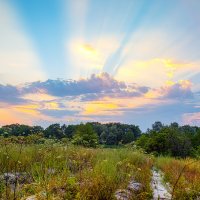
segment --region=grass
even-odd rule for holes
[[[134,179],[139,182],[144,186],[142,191],[134,196],[133,199],[150,199],[151,197],[150,181],[151,177],[151,169],[153,161],[150,157],[138,151],[126,148],[115,149],[103,148],[92,149],[75,146],[68,144],[55,143],[22,145],[13,143],[8,145],[1,145],[0,150],[0,174],[10,172],[14,173],[19,172],[26,173],[32,180],[23,184],[16,183],[16,188],[15,195],[8,185],[1,183],[0,188],[0,199],[24,199],[29,196],[36,195],[40,200],[47,199],[72,199],[91,200],[114,199],[114,194],[116,190],[126,188],[130,180]]]
[[[191,158],[183,159],[177,159],[169,157],[161,157],[155,158],[138,150],[135,150],[129,146],[122,148],[98,148],[94,149],[75,146],[69,143],[64,143],[48,140],[43,144],[18,144],[13,142],[7,143],[3,142],[0,146],[0,175],[9,172],[15,174],[18,172],[24,173],[27,179],[23,181],[18,180],[12,189],[8,183],[0,182],[0,200],[25,200],[27,196],[36,195],[38,200],[58,200],[62,199],[69,200],[110,200],[115,199],[114,194],[117,189],[126,189],[130,181],[134,180],[142,184],[143,188],[140,192],[135,194],[131,199],[144,200],[152,199],[152,192],[150,187],[151,177],[151,170],[153,165],[163,172],[165,181],[170,183],[173,191],[173,199],[183,200],[196,199],[200,194],[200,161]]]
[[[189,158],[185,159],[178,159],[167,157],[159,157],[156,162],[156,166],[163,171],[165,176],[165,180],[171,184],[172,188],[173,199],[188,200],[192,199],[190,200],[197,199],[200,195],[200,161],[198,160],[193,159]]]

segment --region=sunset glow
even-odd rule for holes
[[[122,1],[118,0],[69,0],[65,1],[31,0],[1,0],[0,5],[0,114],[0,126],[12,123],[38,124],[45,127],[53,122],[64,123],[76,123],[88,121],[118,121],[126,123],[134,123],[140,125],[142,129],[147,129],[155,120],[160,120],[166,123],[176,121],[182,124],[200,125],[200,42],[199,37],[200,1],[175,1],[171,0],[165,1],[131,0]]]

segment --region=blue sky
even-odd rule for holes
[[[134,123],[140,125],[143,130],[149,127],[154,121],[159,120],[165,123],[176,121],[182,124],[200,125],[200,42],[199,38],[200,32],[200,2],[196,0],[187,1],[185,0],[169,1],[151,0],[44,0],[0,0],[0,114],[5,117],[0,120],[0,125],[11,123],[39,124],[45,126],[53,122],[66,123],[74,123],[88,121],[97,121],[104,122],[117,121],[127,123]]]

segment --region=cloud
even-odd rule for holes
[[[195,74],[198,72],[196,67],[195,67],[193,63],[186,63],[179,61],[169,59],[165,58],[153,58],[155,59],[147,60],[138,60],[130,61],[121,66],[115,76],[116,80],[125,80],[131,82],[135,82],[139,84],[142,84],[150,86],[155,88],[156,87],[160,87],[166,83],[167,82],[180,80],[180,78],[185,76],[189,73],[188,71],[194,70]],[[181,74],[182,76],[179,75]]]
[[[40,118],[42,123],[59,122],[70,121],[72,122],[89,120],[108,121],[124,121],[133,119],[137,121],[139,117],[142,121],[142,116],[146,119],[147,115],[153,117],[152,120],[159,116],[166,121],[165,114],[169,117],[169,113],[174,113],[176,118],[180,121],[182,114],[187,113],[196,112],[199,108],[197,103],[199,100],[198,93],[193,93],[192,88],[192,83],[187,80],[182,80],[178,82],[171,82],[161,87],[155,88],[144,86],[134,83],[119,81],[115,79],[107,73],[103,73],[99,74],[92,74],[90,77],[77,80],[60,80],[62,79],[32,82],[21,85],[0,85],[0,101],[2,113],[6,112],[5,105],[8,107],[7,119],[13,112],[12,121],[17,118],[16,122],[23,121],[29,123],[37,123]],[[5,123],[1,119],[0,123]]]
[[[19,104],[27,102],[22,98],[21,99],[21,94],[20,92],[18,88],[17,90],[17,87],[10,85],[4,85],[0,84],[0,103],[2,102],[10,104]]]
[[[183,121],[185,124],[189,124],[196,125],[200,126],[200,112],[195,112],[193,113],[187,113],[183,114]]]
[[[178,99],[189,99],[193,98],[193,92],[191,90],[191,85],[192,85],[190,81],[186,80],[181,80],[183,81],[179,81],[179,82],[174,84],[170,86],[163,87],[161,90],[164,95],[163,94],[163,98]]]
[[[81,79],[77,81],[73,80],[48,80],[43,82],[37,81],[39,82],[34,82],[27,84],[26,85],[23,89],[25,93],[33,93],[41,91],[43,91],[48,94],[54,96],[60,97],[73,96],[79,96],[83,99],[82,100],[90,98],[109,96],[117,97],[124,96],[139,96],[148,91],[148,87],[142,86],[137,86],[136,84],[130,85],[128,85],[124,82],[115,80],[115,79],[108,74],[106,73],[102,73],[98,75],[92,74],[89,78],[85,79]]]
[[[85,39],[81,37],[75,37],[70,38],[70,41],[67,41],[66,50],[67,59],[70,59],[70,65],[74,66],[71,73],[73,73],[73,78],[86,77],[90,74],[95,73],[99,73],[103,71],[103,67],[110,54],[118,48],[119,44],[120,37],[118,35],[118,37],[111,35],[101,35],[101,37],[92,37],[89,39]],[[69,72],[68,67],[67,70],[67,75],[69,75]]]

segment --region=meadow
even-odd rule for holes
[[[134,193],[130,199],[140,199],[138,200],[152,199],[153,196],[151,187],[152,169],[154,167],[162,172],[165,181],[170,183],[173,194],[173,199],[197,199],[200,192],[200,163],[194,159],[178,159],[167,157],[157,157],[147,154],[131,145],[115,148],[102,148],[101,146],[94,148],[88,148],[74,145],[69,142],[60,142],[48,139],[42,144],[26,144],[17,142],[7,142],[6,139],[1,142],[0,151],[0,175],[1,179],[0,186],[0,200],[17,200],[35,199],[44,200],[74,199],[87,200],[116,200],[115,193],[118,189],[126,189],[131,180],[141,183],[142,187],[140,191]],[[16,175],[17,179],[11,180],[11,178],[3,179],[3,175],[9,174]]]

